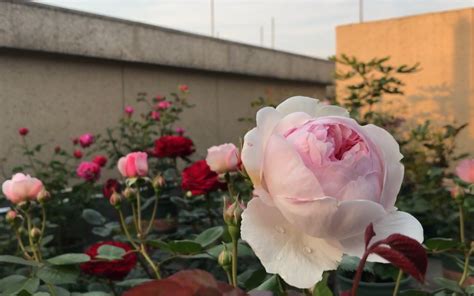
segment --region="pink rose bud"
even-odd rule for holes
[[[131,117],[134,112],[134,108],[131,106],[126,106],[124,109],[125,114],[129,117]]]
[[[451,197],[456,200],[457,199],[464,196],[464,190],[460,186],[456,185],[450,190]]]
[[[9,210],[6,215],[6,221],[9,223],[14,223],[15,219],[17,218],[18,214],[17,212],[13,210]]]
[[[148,174],[148,170],[147,153],[143,152],[132,152],[123,157],[119,159],[118,164],[118,169],[122,176],[127,178],[138,177],[143,177]]]
[[[244,204],[242,202],[238,201],[233,201],[225,196],[224,201],[223,216],[224,222],[228,225],[239,227],[240,225],[241,217],[242,213],[245,208]]]
[[[78,177],[90,182],[97,181],[100,177],[101,169],[99,165],[93,162],[81,162],[76,171]]]
[[[46,202],[51,199],[51,196],[49,192],[43,188],[38,194],[37,199],[38,202],[41,203],[41,204]]]
[[[240,162],[240,155],[239,151],[235,145],[230,143],[214,146],[208,149],[207,154],[206,161],[209,166],[211,170],[219,174],[237,170],[239,166]]]
[[[456,168],[456,172],[459,178],[465,182],[470,183],[474,183],[474,159],[465,159],[460,162]]]
[[[175,131],[179,136],[183,136],[185,132],[185,129],[181,127],[177,127],[175,130]]]
[[[189,91],[189,86],[184,84],[180,85],[178,86],[180,87],[178,87],[180,91],[185,93]]]
[[[94,142],[94,137],[91,133],[87,133],[82,135],[79,137],[79,144],[80,144],[82,148],[86,148],[93,144]]]
[[[96,155],[92,161],[93,162],[100,166],[100,167],[104,167],[106,164],[108,160],[106,156],[102,155],[97,155],[97,157]]]
[[[111,196],[109,200],[110,204],[115,207],[120,207],[121,201],[122,201],[122,197],[119,193],[115,192],[111,195]]]
[[[29,234],[32,239],[36,242],[40,238],[42,233],[40,229],[36,227],[35,227],[31,229],[30,234]]]
[[[158,121],[160,120],[160,113],[156,111],[152,111],[150,114],[150,116],[153,120]]]
[[[170,106],[171,108],[172,103],[169,101],[162,101],[158,103],[157,106],[159,110],[165,110],[169,108]]]
[[[21,136],[25,136],[29,133],[29,129],[24,127],[22,129],[21,127],[18,131]]]
[[[20,173],[16,173],[18,174],[13,175],[11,180],[5,181],[2,186],[2,190],[7,199],[11,201],[14,204],[18,204],[30,200],[36,200],[38,195],[43,188],[43,183],[39,179]]]
[[[74,149],[73,156],[77,159],[81,159],[83,156],[83,154],[81,150],[77,149],[75,151]]]

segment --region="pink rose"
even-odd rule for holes
[[[177,127],[175,130],[176,134],[180,135],[178,136],[183,136],[185,132],[185,129],[181,127]]]
[[[134,112],[134,108],[131,106],[126,106],[124,109],[125,114],[130,117]]]
[[[82,148],[84,148],[88,147],[94,143],[94,137],[91,133],[87,133],[82,135],[79,137],[79,144],[80,144]]]
[[[86,181],[92,181],[90,182],[97,181],[100,177],[101,169],[99,165],[97,163],[91,162],[81,162],[76,171],[77,176],[85,180]]]
[[[465,159],[460,162],[456,168],[456,172],[459,178],[465,182],[470,183],[474,183],[474,159]]]
[[[81,159],[83,156],[83,154],[81,150],[77,149],[75,151],[74,149],[73,156],[77,159]]]
[[[29,129],[25,127],[21,128],[18,130],[18,131],[21,136],[25,136],[29,133]]]
[[[150,116],[153,120],[158,121],[160,120],[160,113],[156,111],[151,111]]]
[[[134,152],[129,154],[119,159],[118,164],[118,169],[123,177],[129,178],[134,177],[141,177],[146,176],[148,172],[147,153],[143,152]]]
[[[207,154],[206,161],[209,166],[211,170],[217,173],[223,173],[237,170],[240,162],[239,149],[233,144],[230,143],[212,147],[207,150]]]
[[[420,242],[424,239],[422,225],[409,214],[398,211],[394,206],[404,176],[404,168],[400,161],[402,157],[397,143],[387,131],[374,125],[361,126],[349,116],[347,111],[340,107],[322,104],[317,100],[306,97],[291,97],[275,108],[267,107],[259,110],[256,117],[257,126],[245,135],[242,157],[243,164],[254,185],[254,198],[249,202],[242,216],[241,235],[247,241],[268,272],[278,274],[290,285],[301,288],[309,288],[320,280],[324,271],[336,269],[343,254],[361,257],[365,249],[364,234],[367,225],[373,223],[376,236],[372,241],[378,241],[394,233],[399,233],[413,238]],[[369,256],[370,261],[387,262],[377,256]]]
[[[180,91],[185,93],[189,91],[189,86],[184,84],[180,85],[178,87]]]
[[[106,165],[108,160],[106,156],[102,155],[97,155],[93,158],[92,162],[93,162],[100,166],[100,167],[104,167]]]
[[[172,103],[169,101],[160,101],[157,105],[158,109],[160,110],[164,110],[169,108],[170,106],[171,108]]]
[[[42,183],[39,179],[20,173],[16,173],[18,174],[13,175],[11,180],[5,181],[2,186],[2,190],[7,199],[11,201],[14,205],[28,200],[36,200],[38,194],[42,191],[43,187]]]

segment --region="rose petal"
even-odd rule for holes
[[[241,159],[246,171],[250,178],[254,186],[259,186],[261,183],[261,179],[260,175],[263,161],[261,145],[261,141],[256,127],[247,133],[244,138],[244,143],[241,154]]]
[[[295,96],[287,99],[283,102],[277,106],[276,110],[282,114],[285,115],[296,112],[305,112],[311,116],[315,116],[315,115],[319,110],[324,105],[320,104],[318,99],[302,96]]]
[[[267,206],[259,198],[254,198],[249,202],[247,207],[242,216],[242,224],[241,228],[242,238],[247,241],[261,261],[267,272],[279,274],[288,284],[300,288],[307,288],[311,287],[316,283],[321,280],[323,271],[336,269],[342,255],[339,244],[335,241],[320,239],[306,235],[290,224],[286,220],[276,208]]]
[[[326,105],[318,104],[320,105],[318,109],[316,111],[314,115],[316,118],[328,116],[333,116],[350,117],[348,111],[344,108],[338,106],[330,105]]]
[[[378,221],[373,223],[376,235],[371,239],[371,243],[387,238],[390,234],[398,233],[412,238],[421,243],[423,240],[423,229],[419,221],[411,215],[405,212],[398,211],[394,211],[389,213]],[[344,249],[344,253],[353,256],[361,257],[363,255],[365,247],[364,236],[364,232],[359,232],[359,233],[340,241]],[[386,263],[387,261],[380,257],[375,255],[372,255],[368,257],[369,261]]]
[[[400,161],[403,157],[400,151],[399,145],[390,133],[383,129],[374,125],[369,124],[363,127],[367,136],[372,140],[376,147],[378,147],[382,158],[382,163],[385,163],[384,172],[384,179],[380,202],[386,210],[390,211],[394,209],[394,205],[402,183],[404,174],[404,167]]]

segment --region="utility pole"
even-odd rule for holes
[[[363,0],[359,0],[359,22],[362,23],[363,21],[363,7],[364,5]]]
[[[271,19],[271,48],[274,49],[275,47],[275,19],[273,16]]]
[[[264,27],[262,26],[260,26],[260,44],[263,48],[264,42]]]
[[[214,0],[210,0],[210,14],[211,30],[211,35],[213,38],[215,33],[214,16]]]

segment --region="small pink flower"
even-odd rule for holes
[[[75,158],[80,159],[83,157],[83,154],[81,150],[77,149],[75,151],[74,149],[73,155]]]
[[[151,118],[156,121],[159,121],[160,119],[160,113],[156,111],[152,111],[150,114]]]
[[[18,131],[21,136],[25,136],[29,133],[29,129],[25,127],[21,128],[18,130]]]
[[[172,103],[169,101],[162,101],[158,103],[157,106],[159,110],[165,110],[169,108],[170,106],[171,108]]]
[[[179,85],[179,87],[178,87],[180,91],[185,93],[189,91],[189,86],[185,84],[181,84],[183,85]]]
[[[28,200],[36,200],[38,194],[42,191],[43,187],[42,183],[39,179],[20,173],[16,173],[18,174],[13,175],[11,180],[5,181],[2,186],[2,190],[7,199],[11,201],[14,205]]]
[[[181,127],[177,127],[175,130],[175,131],[179,136],[183,136],[185,132],[185,129]]]
[[[207,154],[206,161],[209,166],[211,170],[217,173],[223,173],[237,170],[239,166],[240,162],[240,154],[238,148],[234,144],[228,143],[217,146],[212,147],[207,150]]]
[[[132,152],[123,157],[119,159],[118,164],[118,169],[122,176],[128,178],[136,177],[140,177],[147,176],[148,172],[147,153],[143,152]]]
[[[76,171],[78,177],[79,177],[87,181],[96,181],[99,179],[100,175],[101,169],[99,165],[93,162],[81,162]]]
[[[104,167],[106,164],[108,160],[106,156],[102,155],[98,155],[94,157],[92,161],[93,162],[100,166],[100,167]]]
[[[84,148],[88,147],[94,143],[94,137],[91,133],[87,133],[82,135],[79,137],[79,144]]]
[[[130,117],[134,112],[134,108],[131,106],[126,106],[124,109],[124,113],[125,111],[126,115]]]
[[[456,172],[459,178],[464,181],[468,183],[474,183],[474,159],[465,159],[460,162],[456,168]]]

